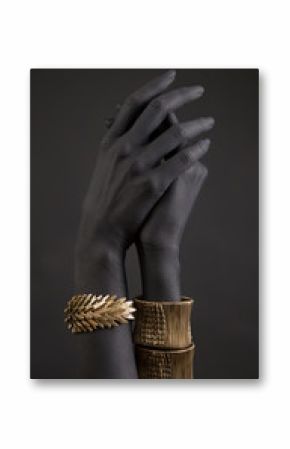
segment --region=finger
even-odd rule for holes
[[[191,179],[189,179],[189,182],[192,183],[192,177],[195,180],[193,181],[194,185],[200,184],[199,183],[201,179],[203,181],[208,175],[208,170],[204,164],[199,161],[197,161],[192,167],[185,172]]]
[[[148,140],[147,140],[142,143],[148,145],[152,142],[159,137],[166,131],[174,124],[178,122],[178,120],[175,114],[171,113],[167,115],[165,119],[158,128],[154,130],[154,132],[150,135]],[[173,114],[174,114],[175,117],[173,117]]]
[[[207,176],[207,169],[201,162],[196,162],[195,164],[180,175],[174,181],[167,190],[165,198],[170,195],[175,198],[175,202],[181,202],[189,212],[200,190],[203,183]],[[186,213],[184,209],[182,215]]]
[[[119,112],[111,128],[111,132],[115,135],[120,135],[128,129],[132,122],[132,119],[135,118],[137,112],[144,105],[150,101],[156,96],[159,95],[174,81],[176,73],[174,70],[169,70],[157,78],[155,78],[132,94],[126,99]]]
[[[184,176],[186,177],[185,181],[184,190],[183,194],[187,195],[188,199],[188,214],[186,218],[185,216],[186,222],[189,215],[196,201],[202,187],[206,178],[208,173],[207,169],[204,165],[197,161],[192,167],[179,177],[174,183],[178,181]]]
[[[193,87],[184,87],[159,96],[153,99],[145,109],[144,111],[137,120],[132,129],[131,133],[133,140],[140,142],[146,141],[150,135],[165,119],[167,115],[182,106],[202,96],[204,88],[200,86],[195,86]]]
[[[210,130],[214,125],[214,119],[210,117],[206,118],[200,118],[195,120],[182,123],[177,123],[170,128],[142,150],[142,155],[140,155],[148,165],[156,164],[159,161],[173,150],[179,147],[183,147],[191,140],[195,138],[202,133]]]
[[[105,119],[105,127],[109,130],[112,126],[115,120],[118,113],[122,106],[118,103],[116,106],[116,116],[113,117],[109,117]],[[178,123],[178,119],[175,113],[171,112],[170,114],[169,112],[167,119],[167,123],[171,126]]]
[[[205,166],[200,162],[196,162],[191,168],[187,170],[183,173],[170,185],[165,194],[162,198],[167,199],[167,201],[174,201],[176,205],[177,203],[183,204],[183,209],[181,214],[179,223],[180,225],[179,232],[181,237],[192,208],[198,196],[204,182],[207,176],[207,170]]]
[[[105,127],[108,129],[110,129],[112,126],[120,109],[121,109],[121,105],[119,102],[116,106],[116,115],[113,117],[109,117],[105,119]]]
[[[186,148],[182,150],[170,159],[165,162],[156,168],[152,170],[151,175],[152,183],[158,186],[159,191],[165,191],[168,187],[176,178],[189,169],[208,151],[210,144],[210,139],[203,139],[194,145]]]
[[[191,206],[193,205],[208,175],[208,171],[206,167],[201,163],[200,162],[196,162],[190,169],[185,172],[185,176],[187,177],[187,184],[188,182],[187,190],[188,194],[190,191],[191,195]]]

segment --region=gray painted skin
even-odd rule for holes
[[[206,168],[198,161],[209,149],[210,139],[202,139],[195,143],[190,142],[214,126],[214,120],[210,117],[179,123],[174,113],[176,109],[202,96],[204,89],[200,86],[184,87],[169,91],[166,90],[175,79],[175,71],[170,70],[147,84],[129,96],[117,113],[101,143],[93,176],[83,206],[82,216],[76,248],[76,292],[114,293],[120,296],[127,296],[127,288],[124,264],[126,251],[132,243],[136,243],[140,260],[143,285],[143,294],[146,299],[163,300],[178,300],[180,296],[179,269],[179,246],[188,217],[207,174]],[[91,334],[77,335],[78,341],[84,354],[84,377],[107,378],[137,378],[130,323],[113,329],[101,330]]]

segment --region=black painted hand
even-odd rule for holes
[[[211,119],[200,119],[174,125],[152,140],[151,136],[158,129],[170,112],[201,96],[204,88],[198,86],[181,88],[164,93],[165,89],[171,84],[175,76],[175,71],[170,71],[152,81],[132,95],[125,101],[112,126],[105,136],[98,152],[96,166],[89,189],[84,202],[83,213],[77,247],[77,284],[81,286],[87,283],[81,282],[87,275],[88,267],[102,249],[118,263],[122,263],[125,251],[134,240],[150,211],[174,181],[182,174],[187,172],[208,151],[209,139],[201,140],[193,145],[184,145],[211,126]],[[169,153],[182,146],[181,150],[160,165],[160,163]]]
[[[155,206],[148,217],[141,230],[137,242],[137,247],[139,255],[142,275],[143,293],[144,298],[154,300],[179,300],[181,295],[180,286],[180,276],[179,253],[180,245],[185,227],[189,216],[196,199],[207,175],[207,170],[205,166],[198,161],[194,166],[189,169],[176,180],[173,183]]]
[[[190,213],[204,181],[207,175],[207,170],[205,166],[199,162],[197,163],[176,179],[157,203],[147,218],[136,240],[136,245],[138,250],[142,275],[143,291],[144,298],[148,299],[171,300],[177,300],[181,297],[180,286],[180,278],[179,249],[185,227]],[[175,113],[170,113],[163,125],[163,129],[169,128],[170,126],[179,124]],[[199,120],[204,122],[204,126],[197,130],[196,135],[205,130],[208,130],[213,127],[215,121],[211,118]]]
[[[208,123],[203,120],[174,125],[160,134],[159,128],[169,113],[186,103],[200,97],[203,91],[201,87],[182,88],[168,93],[164,92],[174,79],[175,73],[171,70],[147,85],[129,97],[120,110],[116,119],[103,140],[98,152],[96,165],[89,189],[84,202],[76,254],[76,292],[113,293],[122,296],[127,295],[124,262],[125,250],[135,239],[146,218],[154,206],[171,185],[182,173],[186,173],[208,149],[209,141],[204,140],[179,151],[162,164],[159,163],[170,153],[198,134],[197,130],[206,130]],[[87,355],[88,359],[84,364],[84,375],[89,377],[108,378],[137,378],[137,373],[130,324],[124,324],[116,328],[107,330],[99,330],[97,334],[81,335],[79,340],[81,353]]]
[[[185,227],[190,213],[204,181],[207,175],[207,169],[202,163],[198,162],[174,181],[152,210],[144,224],[140,232],[138,240],[140,245],[153,249],[179,251],[180,244]]]

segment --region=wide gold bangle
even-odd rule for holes
[[[99,328],[109,328],[117,326],[121,324],[126,323],[130,320],[134,319],[133,313],[135,309],[133,306],[133,301],[127,301],[125,297],[119,298],[115,295],[101,295],[97,296],[93,294],[82,294],[73,296],[68,302],[64,311],[67,327],[74,333],[87,332],[91,332]]]
[[[147,301],[137,298],[133,301],[136,309],[134,332],[134,340],[135,344],[157,348],[166,348],[175,349],[186,348],[192,344],[191,327],[191,314],[193,299],[182,296],[181,301]]]
[[[193,379],[193,370],[194,346],[193,344],[189,347],[184,349],[174,350],[166,350],[146,348],[138,345],[136,347],[136,359],[139,379]]]

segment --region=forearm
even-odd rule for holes
[[[131,326],[129,322],[110,329],[99,329],[94,332],[86,334],[86,333],[76,335],[80,350],[82,354],[81,360],[83,377],[92,378],[137,378],[137,373],[132,339]],[[112,251],[101,251],[89,256],[87,251],[78,250],[76,257],[76,293],[116,294],[118,297],[127,296],[126,281],[123,258]]]
[[[172,248],[159,248],[152,245],[141,244],[137,243],[137,248],[139,256],[142,277],[143,291],[143,295],[144,299],[151,300],[168,301],[179,300],[181,295],[180,288],[180,270],[179,253],[178,249]]]

